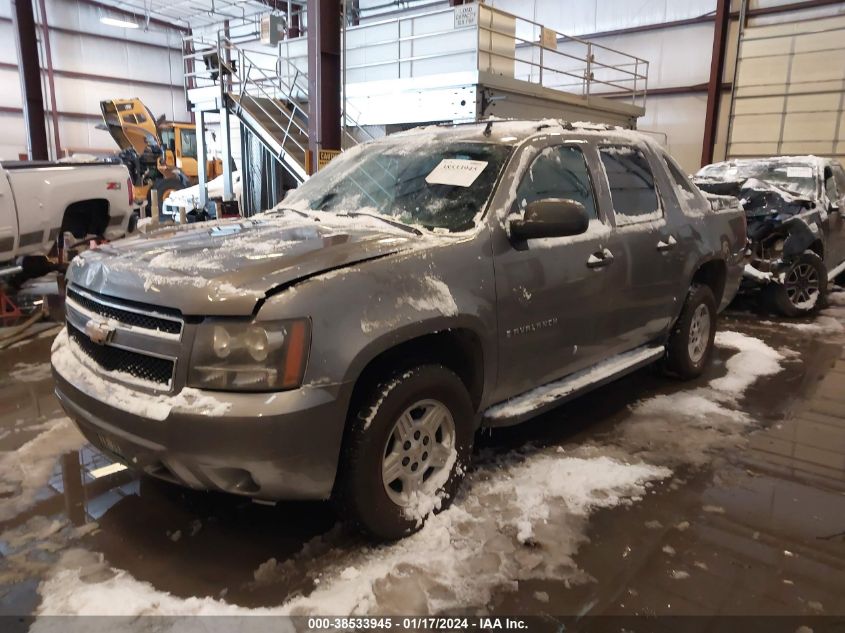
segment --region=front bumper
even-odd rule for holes
[[[126,388],[115,383],[114,388],[121,391],[115,400],[112,391],[91,388],[91,369],[81,362],[70,369],[65,361],[60,370],[53,364],[57,396],[63,408],[91,443],[113,458],[147,474],[198,489],[217,490],[271,500],[284,499],[327,499],[334,483],[352,384],[300,388],[287,392],[251,393],[197,392],[212,396],[219,405],[203,409],[184,404],[184,397],[165,398],[166,408],[156,405],[155,415],[144,415],[142,410],[127,406]],[[140,401],[150,400],[149,394],[136,392]]]

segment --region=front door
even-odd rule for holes
[[[504,239],[496,249],[494,259],[499,320],[499,375],[497,399],[507,398],[591,365],[605,357],[597,335],[603,321],[612,311],[614,297],[609,293],[611,276],[624,276],[623,263],[615,261],[606,247],[613,231],[600,212],[584,152],[585,143],[576,139],[566,142],[550,139],[522,149],[530,155],[518,158],[518,164],[528,164],[523,172],[513,176],[518,185],[512,189],[506,205],[511,218],[520,216],[529,202],[551,198],[575,200],[583,204],[590,218],[589,231],[577,236],[519,241]]]

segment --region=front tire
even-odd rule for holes
[[[694,284],[688,294],[680,315],[670,336],[665,359],[665,368],[671,373],[685,380],[697,378],[702,374],[712,354],[717,324],[717,312],[716,301],[711,288],[705,285]]]
[[[792,261],[788,269],[784,274],[782,283],[772,282],[763,289],[764,299],[770,309],[788,317],[798,317],[811,315],[825,304],[827,289],[827,269],[823,261],[815,252],[806,251]]]
[[[361,530],[378,540],[395,540],[419,530],[430,515],[446,509],[453,499],[463,478],[471,454],[474,411],[466,386],[454,372],[440,365],[423,365],[401,372],[382,382],[373,389],[361,407],[351,415],[349,434],[345,443],[338,483],[338,500],[343,515]]]

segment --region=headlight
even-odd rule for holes
[[[262,322],[235,321],[224,319],[208,319],[199,326],[194,342],[187,385],[201,389],[239,391],[267,391],[293,389],[300,386],[304,373],[310,342],[310,323],[308,319]]]

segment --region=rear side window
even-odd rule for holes
[[[682,205],[690,205],[700,200],[701,195],[699,191],[689,180],[677,165],[672,158],[664,154],[663,158],[672,181],[676,187],[678,197]]]
[[[550,198],[569,199],[579,202],[584,206],[590,219],[598,218],[590,177],[584,156],[580,148],[566,145],[545,148],[534,160],[521,182],[517,191],[517,199],[520,210],[524,210],[527,204],[537,200]]]
[[[653,175],[645,155],[636,147],[624,145],[612,145],[599,147],[600,157],[606,172],[614,210],[619,224],[659,219],[662,215],[655,187]]]
[[[845,198],[845,170],[843,170],[842,166],[837,163],[833,163],[832,169],[833,173],[833,178],[836,186],[839,199],[841,200]]]

